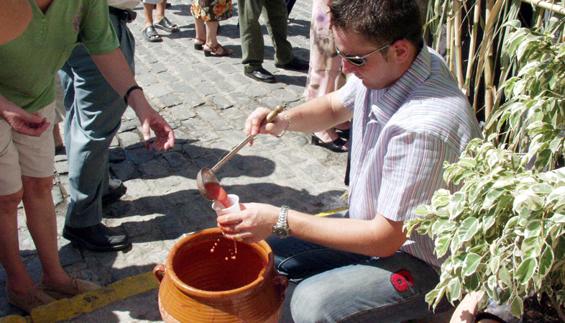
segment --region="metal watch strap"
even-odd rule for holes
[[[289,207],[285,205],[282,205],[280,209],[279,215],[277,221],[278,222],[274,225],[272,230],[274,234],[281,238],[285,238],[289,236],[290,232],[290,230],[287,217],[288,217],[288,213]]]

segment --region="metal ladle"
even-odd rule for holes
[[[208,194],[206,184],[217,183],[219,184],[219,181],[215,175],[215,173],[237,154],[241,149],[253,139],[257,135],[248,135],[243,141],[233,148],[223,157],[211,168],[201,168],[197,174],[196,181],[197,187],[201,194],[207,199],[212,200]],[[284,110],[284,106],[278,106],[268,114],[266,120],[265,118],[265,123],[269,123],[273,121],[278,114]]]

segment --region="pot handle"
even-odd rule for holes
[[[162,264],[157,264],[153,269],[153,273],[156,279],[160,282],[161,282],[165,275],[165,266]]]

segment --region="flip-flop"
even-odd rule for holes
[[[161,36],[159,35],[153,26],[147,26],[147,27],[143,29],[143,34],[146,40],[150,42],[161,42],[162,40]]]
[[[178,25],[171,22],[167,17],[163,17],[161,20],[154,24],[155,27],[171,33],[172,33],[180,31],[180,29]]]

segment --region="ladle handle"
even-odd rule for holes
[[[227,154],[214,165],[211,169],[212,172],[215,173],[228,161],[257,135],[249,135],[240,143],[236,146]],[[270,123],[275,119],[278,114],[284,110],[284,106],[279,105],[273,110],[268,114],[265,120],[265,123]]]

